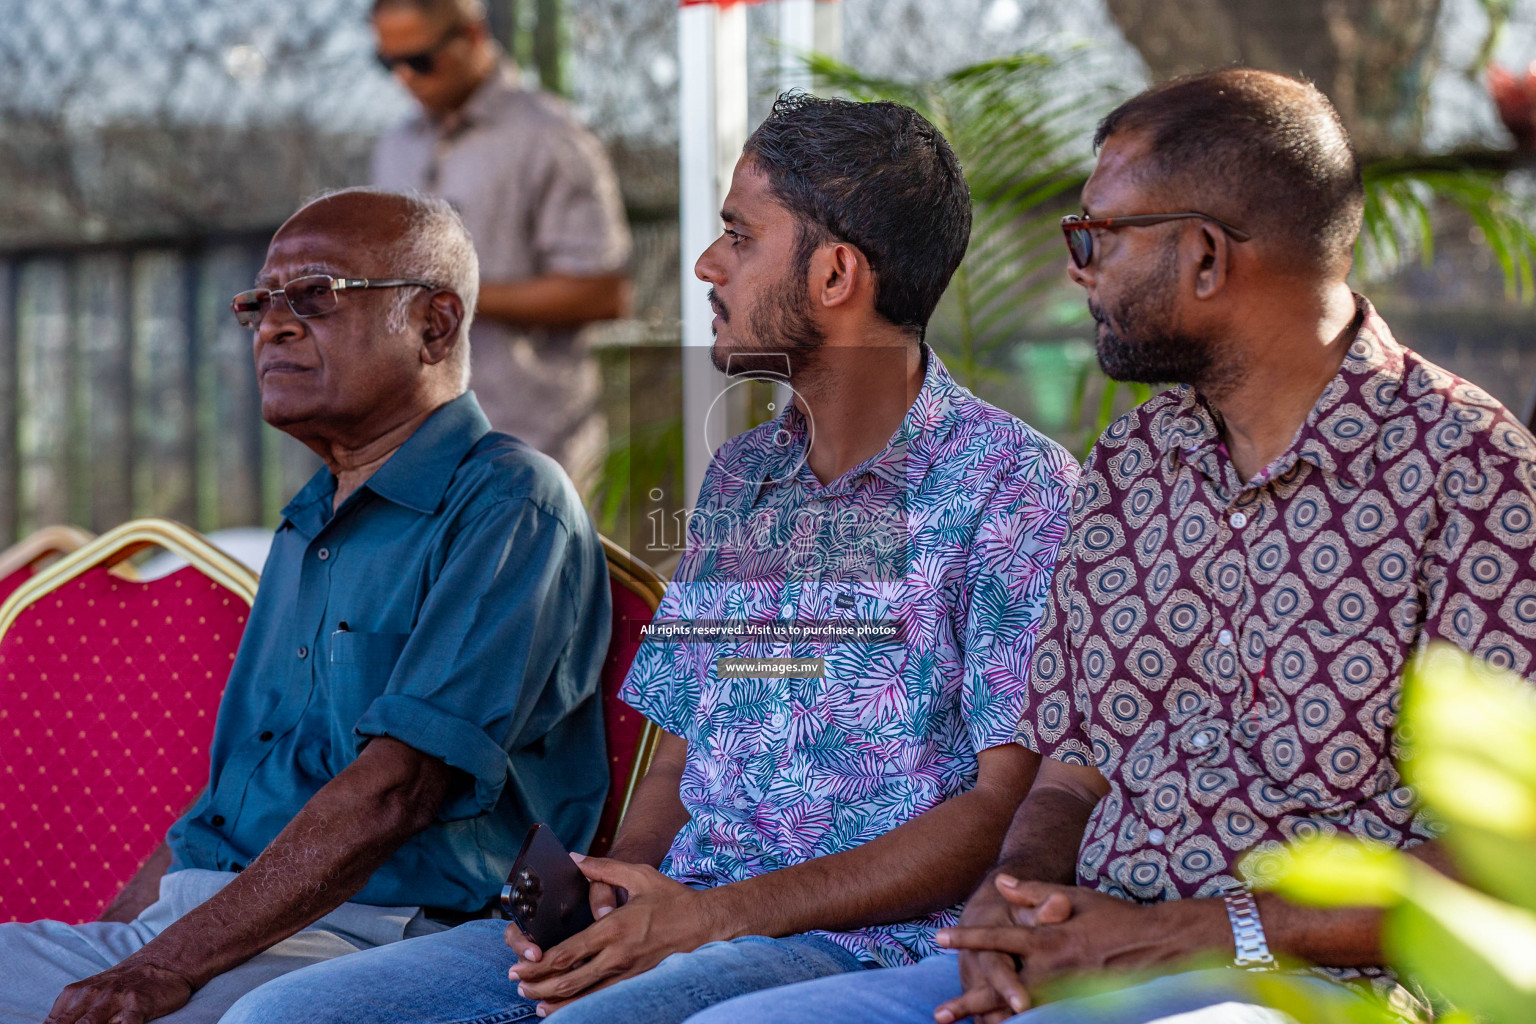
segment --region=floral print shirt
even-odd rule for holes
[[[886,449],[824,486],[804,461],[813,425],[792,403],[776,418],[723,444],[710,464],[690,523],[687,547],[655,622],[713,625],[722,631],[709,640],[646,638],[620,694],[626,702],[689,744],[680,794],[691,818],[676,838],[661,870],[688,885],[716,886],[851,849],[878,837],[975,784],[980,750],[1011,742],[1028,687],[1028,669],[1078,466],[1060,446],[956,384],[935,354],[925,348],[926,372],[920,393]],[[938,951],[932,936],[958,914],[952,907],[919,920],[826,935],[870,965],[901,966]],[[718,658],[823,658],[824,676],[733,678],[717,670]],[[849,641],[861,622],[899,625],[899,641]],[[759,635],[748,624],[815,625],[820,633]]]

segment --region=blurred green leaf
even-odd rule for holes
[[[1500,1022],[1536,1021],[1536,915],[1449,879],[1415,858],[1378,844],[1322,836],[1296,844],[1273,887],[1278,893],[1298,903],[1327,906],[1377,906],[1388,910],[1383,943],[1392,963],[1456,1003]]]
[[[1536,1019],[1536,798],[1536,695],[1527,681],[1443,644],[1418,657],[1405,675],[1401,732],[1404,776],[1417,786],[1429,812],[1447,825],[1446,842],[1459,869],[1479,888],[1448,878],[1415,857],[1379,844],[1324,836],[1278,851],[1266,848],[1244,862],[1279,893],[1296,902],[1323,906],[1374,906],[1386,909],[1383,943],[1391,964],[1480,1020],[1497,1024],[1528,1024]]]
[[[1405,897],[1409,886],[1409,875],[1405,857],[1395,849],[1379,844],[1323,836],[1294,844],[1275,866],[1263,872],[1275,876],[1271,885],[1279,894],[1297,903],[1319,906],[1371,906],[1384,908],[1396,905]],[[1259,872],[1249,873],[1245,862],[1244,874],[1254,878]]]
[[[1501,898],[1526,909],[1536,911],[1536,850],[1530,842],[1465,824],[1458,824],[1445,835],[1444,841],[1450,850],[1459,875],[1469,883],[1484,891],[1498,894]]]
[[[1435,814],[1450,825],[1466,825],[1514,838],[1536,839],[1536,694],[1522,678],[1498,670],[1445,644],[1415,660],[1405,675],[1401,732],[1404,743],[1404,775]]]
[[[1536,916],[1453,881],[1406,856],[1413,878],[1408,899],[1388,914],[1383,943],[1390,960],[1458,1006],[1488,1020],[1508,1024],[1536,1021]]]

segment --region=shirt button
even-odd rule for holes
[[[300,646],[297,651],[297,655],[299,659],[306,659],[309,652],[308,646]]]
[[[1228,521],[1234,530],[1241,530],[1248,524],[1248,516],[1243,512],[1239,511],[1233,513]]]
[[[272,740],[275,734],[271,731],[263,731],[258,738],[263,742]]]
[[[1166,836],[1162,829],[1155,828],[1149,831],[1147,838],[1150,843],[1155,844],[1160,844],[1164,843]]]
[[[1213,737],[1209,731],[1201,731],[1193,736],[1191,741],[1194,746],[1201,748],[1209,746],[1213,741]]]
[[[319,560],[324,561],[330,557],[330,553],[328,548],[322,547],[317,552],[317,556]]]
[[[225,818],[221,815],[214,814],[209,820],[211,825],[216,828],[221,827],[225,824]]]
[[[1229,629],[1222,629],[1218,635],[1218,643],[1222,646],[1230,646],[1233,642],[1233,635]]]

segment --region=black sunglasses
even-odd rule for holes
[[[282,296],[295,316],[302,318],[318,317],[334,311],[339,303],[337,291],[402,287],[436,288],[431,282],[414,279],[378,279],[336,278],[326,275],[309,275],[292,280],[278,290],[260,288],[244,291],[236,295],[231,302],[231,309],[240,325],[253,330],[257,329],[278,295]]]
[[[385,71],[392,73],[398,65],[404,65],[417,75],[429,75],[435,70],[438,53],[463,32],[463,26],[456,26],[449,29],[447,33],[429,48],[413,54],[393,56],[386,55],[380,52],[376,54],[376,59]]]
[[[1087,268],[1093,255],[1092,231],[1096,229],[1110,230],[1122,227],[1146,226],[1181,219],[1203,219],[1215,224],[1239,242],[1250,240],[1250,234],[1207,214],[1195,212],[1132,215],[1099,219],[1091,219],[1076,215],[1062,217],[1061,224],[1073,263],[1079,269]]]

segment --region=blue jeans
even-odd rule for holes
[[[933,1010],[941,1003],[962,994],[957,955],[944,952],[909,967],[870,971],[855,975],[823,979],[733,999],[694,1016],[687,1024],[895,1024],[933,1024]],[[1170,975],[1109,993],[1045,1004],[1011,1018],[1008,1024],[1145,1024],[1184,1013],[1178,1024],[1284,1024],[1292,1019],[1280,1012],[1251,1003],[1251,974],[1233,968]],[[1359,1001],[1358,995],[1318,978],[1300,977],[1293,979],[1322,1001]]]
[[[192,869],[166,874],[160,884],[160,898],[131,923],[94,922],[76,925],[50,921],[0,924],[0,1024],[35,1024],[44,1019],[63,987],[106,970],[143,948],[168,926],[213,895],[236,876],[231,873]],[[424,919],[415,907],[391,908],[345,903],[313,925],[216,978],[193,995],[185,1007],[159,1020],[159,1024],[214,1024],[243,994],[277,977],[304,966],[417,935],[441,931],[444,926]]]
[[[505,1024],[536,1019],[535,1002],[520,997],[506,974],[516,959],[504,942],[504,921],[474,921],[437,934],[383,946],[294,971],[244,996],[223,1018],[221,1024]],[[646,973],[592,993],[556,1011],[553,1019],[563,1024],[679,1024],[698,1011],[749,992],[851,972],[863,973],[863,966],[850,952],[815,934],[780,939],[753,937],[707,944],[690,953],[674,954]]]

